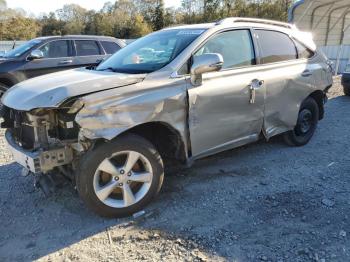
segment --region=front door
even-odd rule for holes
[[[44,58],[32,60],[27,62],[25,66],[25,70],[27,78],[31,78],[46,74],[69,69],[74,68],[75,59],[72,55],[72,46],[70,40],[55,40],[47,43],[38,49],[43,52]]]
[[[192,154],[194,158],[197,158],[208,155],[253,141],[257,140],[262,129],[263,123],[264,98],[265,90],[263,82],[259,80],[259,76],[255,70],[256,61],[253,43],[250,30],[235,30],[220,33],[207,41],[195,54],[195,56],[207,53],[219,53],[223,56],[224,62],[222,71],[204,74],[202,85],[197,87],[190,87],[188,91],[189,97],[189,124]]]

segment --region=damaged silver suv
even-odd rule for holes
[[[58,172],[71,176],[81,197],[90,208],[100,215],[111,217],[127,216],[144,208],[159,191],[163,182],[165,168],[176,161],[185,164],[191,164],[194,160],[255,141],[262,137],[267,139],[282,133],[289,145],[302,146],[309,142],[315,131],[318,121],[323,118],[324,112],[325,93],[332,84],[331,70],[325,57],[317,51],[311,36],[288,24],[265,20],[234,18],[228,18],[214,23],[168,28],[151,34],[132,43],[95,68],[71,70],[44,76],[23,82],[10,89],[3,97],[2,127],[7,128],[6,139],[16,161],[29,172],[46,177]]]

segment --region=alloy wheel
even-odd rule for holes
[[[112,156],[103,160],[98,167],[94,175],[93,183],[94,191],[99,200],[109,207],[116,208],[124,208],[132,205],[138,202],[145,197],[151,186],[153,175],[152,167],[149,160],[143,155],[134,151],[123,151],[112,155]]]

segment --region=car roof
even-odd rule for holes
[[[252,18],[233,17],[229,17],[218,21],[213,23],[198,24],[190,25],[185,25],[170,27],[162,30],[180,29],[187,30],[187,29],[200,30],[200,29],[205,30],[210,29],[215,30],[216,27],[219,30],[227,28],[239,28],[246,27],[271,30],[282,32],[291,36],[292,36],[304,44],[313,51],[317,49],[311,33],[301,31],[293,24],[272,20]]]
[[[77,39],[78,40],[82,39],[95,40],[101,40],[99,41],[107,40],[115,42],[121,41],[122,40],[113,37],[107,36],[86,35],[85,35],[65,35],[61,36],[48,36],[36,38],[37,40],[48,41],[46,40],[61,39],[66,39],[73,40]]]
[[[183,25],[166,28],[165,30],[176,29],[207,29],[215,27],[240,27],[244,26],[251,27],[257,26],[269,29],[278,29],[284,31],[293,30],[297,28],[294,25],[278,21],[265,19],[250,18],[234,17],[229,17],[212,23],[208,23],[188,25]]]

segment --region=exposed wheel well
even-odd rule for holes
[[[324,100],[325,96],[323,91],[317,90],[309,95],[309,97],[311,97],[317,102],[319,109],[319,120],[323,119],[324,117]]]
[[[185,163],[187,156],[185,151],[185,147],[184,142],[179,132],[172,127],[166,123],[160,122],[152,122],[139,125],[128,130],[124,134],[129,133],[133,133],[145,138],[149,141],[155,146],[165,162],[165,164],[168,162],[173,163],[174,161],[180,163]]]

